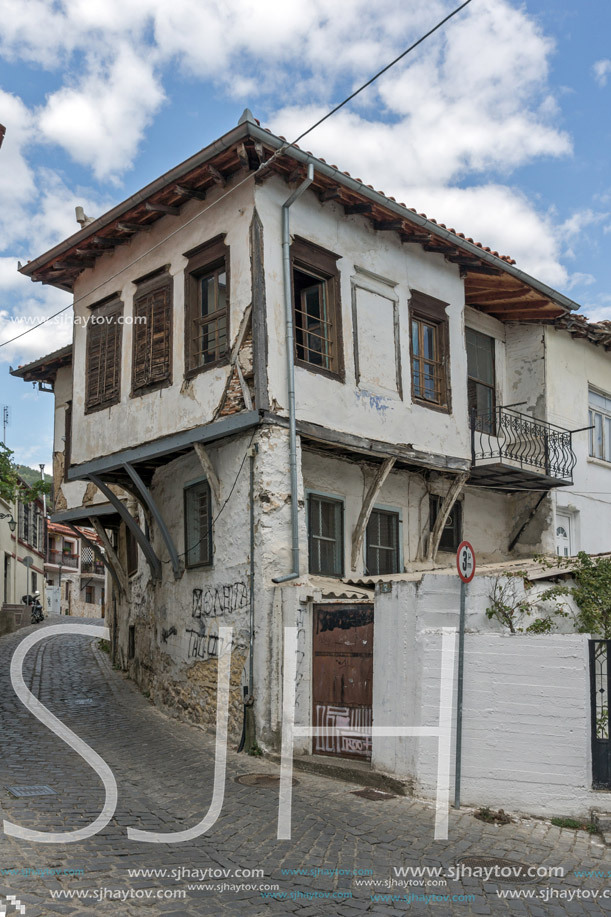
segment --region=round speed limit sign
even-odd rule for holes
[[[463,582],[468,583],[473,579],[476,567],[474,549],[468,541],[462,541],[458,548],[456,560],[457,568],[460,577]]]

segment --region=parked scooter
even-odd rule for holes
[[[36,591],[32,594],[22,596],[22,603],[31,606],[31,624],[37,624],[45,620],[42,606],[40,602],[40,591]]]

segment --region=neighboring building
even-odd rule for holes
[[[52,600],[57,613],[83,617],[104,617],[106,589],[106,567],[94,549],[94,545],[102,552],[100,539],[92,529],[74,529],[51,521],[48,526],[47,555],[45,566],[45,573],[48,593],[54,598]]]
[[[241,728],[243,691],[254,695],[258,739],[266,747],[279,747],[284,624],[299,627],[297,702],[301,722],[343,722],[357,728],[371,722],[377,671],[371,649],[376,620],[373,585],[379,577],[449,565],[462,537],[470,539],[482,563],[557,551],[563,511],[575,518],[570,553],[597,540],[600,550],[611,548],[611,526],[605,497],[585,490],[611,491],[611,461],[596,432],[588,462],[588,396],[593,423],[604,439],[611,388],[611,364],[604,340],[572,339],[574,302],[516,268],[514,262],[446,228],[262,129],[247,112],[238,127],[23,268],[23,274],[75,293],[74,345],[13,372],[56,389],[56,523],[93,526],[104,546],[113,584],[109,613],[113,658],[157,699],[208,725],[216,719],[216,658],[223,648],[220,627],[232,627],[231,728]],[[370,758],[372,743],[356,741],[349,754]],[[571,399],[560,366],[571,363]],[[393,627],[387,616],[375,628]]]
[[[39,499],[26,503],[19,500],[10,503],[0,499],[0,513],[7,517],[0,520],[0,605],[20,605],[23,596],[38,590],[41,595],[41,604],[44,600],[45,590],[44,574],[45,534],[43,500]],[[32,559],[30,565],[23,563],[26,558]],[[26,482],[21,481],[22,485],[27,486]]]

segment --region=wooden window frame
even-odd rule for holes
[[[449,320],[446,310],[448,304],[444,302],[419,291],[412,290],[409,306],[410,352],[410,382],[412,402],[421,406],[440,412],[450,414],[452,409],[451,396],[450,352],[449,345]],[[414,383],[414,359],[422,360],[422,356],[414,354],[413,327],[414,322],[434,327],[438,354],[438,358],[435,362],[439,368],[439,401],[434,401],[416,393]]]
[[[447,543],[444,545],[444,533],[449,528],[447,519],[440,538],[438,550],[447,553],[455,553],[457,550],[462,540],[463,520],[463,508],[462,501],[456,500],[452,507],[448,519],[450,519],[454,513],[457,518],[457,530],[451,545]],[[440,509],[444,498],[437,495],[430,495],[429,508],[429,531],[432,532]]]
[[[137,397],[168,386],[172,384],[173,324],[173,279],[168,270],[168,265],[135,281],[137,288],[133,301],[132,352],[131,397]],[[155,327],[153,316],[156,304],[152,297],[161,292],[167,293],[167,299],[164,307],[167,312],[164,344],[167,353],[163,373],[157,378],[152,378],[151,354],[153,349],[153,338]],[[137,353],[139,346],[139,336],[143,332],[145,337],[144,349],[149,353],[148,378],[141,382],[136,382],[137,366]],[[136,323],[136,318],[143,314],[146,319],[145,323]]]
[[[308,570],[311,575],[338,578],[344,577],[345,563],[345,545],[344,541],[345,523],[345,508],[343,499],[316,492],[308,492],[307,497],[307,505],[308,509],[307,516],[308,554]],[[312,529],[312,500],[335,505],[339,508],[339,531],[333,540],[337,544],[340,572],[329,573],[314,571],[312,563],[313,557],[313,545],[315,538]]]
[[[343,346],[340,273],[337,262],[341,256],[335,254],[305,239],[294,237],[291,247],[291,291],[294,331],[294,360],[296,365],[344,383],[345,377]],[[297,332],[298,326],[298,312],[295,291],[294,275],[296,271],[311,276],[313,280],[321,282],[324,286],[328,318],[326,320],[330,327],[329,343],[335,348],[335,355],[331,354],[333,368],[324,367],[308,361],[298,356]]]
[[[475,413],[476,431],[496,435],[496,417],[497,397],[496,384],[497,380],[496,373],[496,341],[494,337],[471,327],[465,326],[465,345],[467,345],[467,332],[486,338],[492,343],[492,371],[493,379],[491,384],[469,374],[469,352],[467,346],[467,397],[469,417],[469,421],[471,425],[471,418]],[[490,420],[487,426],[483,421],[482,416],[478,414],[476,408],[477,398],[473,401],[470,393],[476,391],[476,385],[488,389],[491,393],[491,403]]]
[[[225,234],[220,234],[202,245],[183,254],[189,259],[185,271],[185,378],[191,378],[212,368],[228,364],[230,360],[230,295],[230,249],[225,243]],[[224,310],[219,310],[208,317],[208,321],[218,320],[225,313],[226,339],[225,351],[215,360],[199,365],[194,365],[193,334],[193,323],[200,318],[199,313],[199,283],[204,276],[218,270],[223,264],[226,277],[226,302]]]
[[[401,565],[401,547],[400,543],[401,533],[401,513],[397,510],[386,509],[382,507],[374,507],[371,512],[367,526],[365,536],[365,575],[370,576],[396,574],[402,572]],[[368,562],[368,554],[370,546],[369,541],[369,527],[372,521],[374,514],[387,516],[392,518],[395,526],[396,539],[395,552],[395,569],[386,574],[382,574],[379,570],[370,570]],[[376,545],[375,549],[384,551],[390,553],[393,549],[389,546]]]
[[[72,443],[72,400],[66,401],[64,416],[64,473],[63,478],[64,482],[68,482],[68,473],[71,461]]]
[[[211,489],[208,481],[204,479],[195,482],[184,487],[183,495],[184,515],[184,547],[185,567],[188,569],[195,569],[203,567],[209,567],[213,565],[213,529],[212,506]],[[189,558],[192,548],[189,544],[188,517],[188,509],[189,493],[202,487],[206,489],[208,506],[208,550],[206,560],[201,560],[194,563],[190,562]]]
[[[90,307],[91,316],[87,328],[86,353],[86,381],[85,414],[93,413],[107,408],[119,403],[121,398],[121,374],[123,323],[118,320],[123,317],[123,303],[117,294],[95,304]],[[117,339],[116,354],[115,352],[116,378],[115,385],[109,396],[92,402],[92,395],[90,385],[90,368],[92,356],[91,351],[95,340],[94,336],[100,327],[90,320],[97,316],[118,319],[115,323]],[[107,334],[103,346],[107,349],[109,337]],[[102,328],[110,328],[110,324],[103,323]],[[107,353],[105,353],[105,362],[107,359]]]

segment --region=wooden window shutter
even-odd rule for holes
[[[165,276],[148,283],[139,291],[134,301],[133,354],[132,388],[136,391],[161,384],[170,378],[171,374],[172,304],[172,294],[171,279]]]
[[[87,334],[86,397],[86,412],[93,411],[118,403],[120,396],[122,326],[119,321],[122,311],[122,302],[115,300],[93,311]]]

